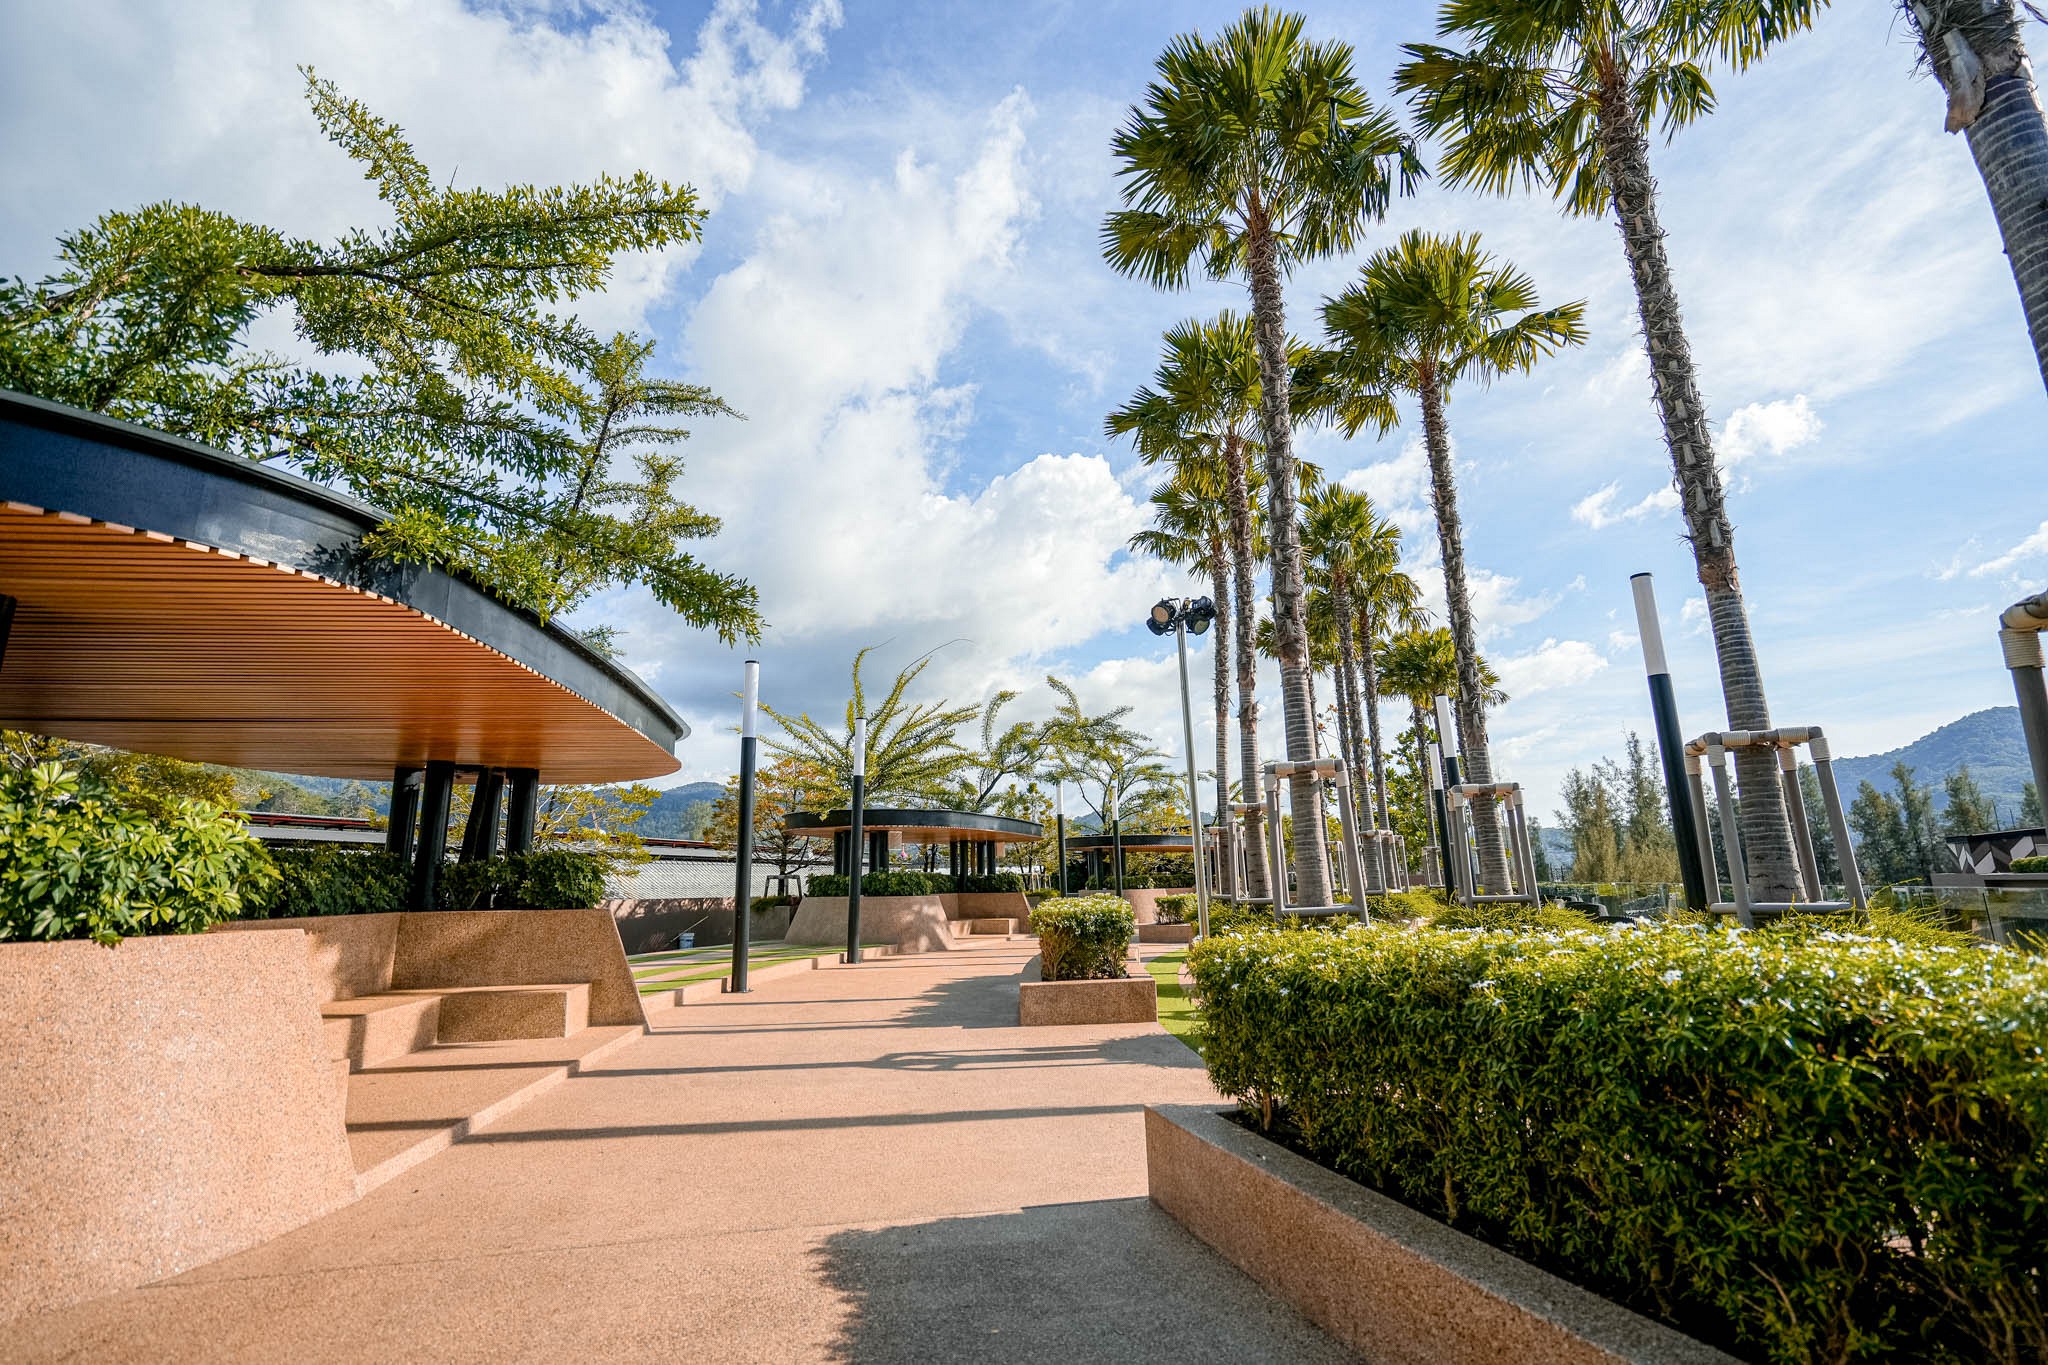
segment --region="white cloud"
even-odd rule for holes
[[[1813,411],[1806,395],[1800,394],[1791,399],[1749,404],[1734,411],[1723,426],[1716,445],[1717,456],[1724,466],[1733,466],[1760,455],[1780,456],[1816,441],[1824,425]],[[1675,492],[1671,505],[1677,505]]]
[[[1420,437],[1406,441],[1395,458],[1376,462],[1348,471],[1338,480],[1345,488],[1365,493],[1386,513],[1396,508],[1427,501],[1430,489],[1430,474],[1426,449]]]
[[[1674,487],[1667,486],[1653,491],[1634,503],[1617,510],[1613,507],[1620,490],[1620,482],[1611,482],[1580,500],[1571,510],[1572,518],[1597,530],[1626,521],[1638,519],[1656,512],[1673,510],[1679,506],[1679,495]]]
[[[1608,667],[1608,660],[1593,645],[1581,640],[1547,638],[1535,649],[1524,654],[1499,656],[1490,660],[1498,673],[1511,701],[1519,701],[1548,690],[1581,684]]]
[[[1971,567],[1968,572],[1971,577],[1982,577],[2005,572],[2026,560],[2048,553],[2048,521],[2043,521],[2037,530],[2000,555]],[[1953,572],[1942,574],[1943,578],[1953,577]]]

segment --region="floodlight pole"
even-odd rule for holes
[[[749,974],[753,827],[757,747],[756,724],[759,676],[759,661],[745,661],[737,822],[737,858],[733,949],[729,988],[734,993],[749,992]]]
[[[852,740],[852,764],[849,841],[851,852],[849,872],[846,963],[853,964],[861,963],[861,887],[864,853],[862,842],[864,816],[866,724],[864,714],[855,718]]]
[[[1659,747],[1677,854],[1688,908],[1704,913],[1711,903],[1685,768],[1684,744],[1655,601],[1652,575],[1646,572],[1631,575],[1631,585],[1646,670],[1656,736]],[[1794,829],[1804,830],[1803,821],[1794,816]],[[1816,900],[1820,893],[1816,875],[1813,889]]]
[[[1199,782],[1191,715],[1185,625],[1185,603],[1182,612],[1176,614],[1175,629],[1179,665],[1190,812],[1191,848],[1197,898],[1197,937],[1208,938],[1209,898],[1206,864],[1206,851],[1200,819]]]
[[[1443,872],[1445,884],[1456,898],[1465,879],[1454,871],[1453,853],[1462,859],[1464,852],[1462,840],[1455,839],[1450,817],[1449,790],[1459,784],[1458,734],[1451,701],[1447,695],[1440,694],[1435,697],[1434,706],[1438,732],[1438,749],[1442,773],[1442,788],[1439,794],[1440,833],[1445,862]],[[1455,866],[1462,868],[1465,864],[1461,862]]]

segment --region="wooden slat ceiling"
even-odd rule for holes
[[[443,759],[460,765],[535,768],[548,783],[629,781],[674,772],[680,764],[664,747],[553,680],[408,606],[311,574],[160,534],[10,502],[0,504],[0,590],[20,603],[0,663],[0,726],[193,760],[292,773],[389,780],[393,767]]]

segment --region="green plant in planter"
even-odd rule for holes
[[[1025,888],[1021,875],[1011,872],[999,872],[991,875],[970,875],[959,879],[958,889],[963,892],[976,893],[1022,892]]]
[[[1198,912],[1197,897],[1193,895],[1181,894],[1158,897],[1156,901],[1156,906],[1158,922],[1164,924],[1188,924]]]
[[[276,875],[264,850],[239,821],[209,803],[181,797],[151,819],[127,804],[102,780],[57,761],[0,772],[0,940],[58,940],[88,938],[110,945],[129,935],[194,932],[241,914],[244,894],[261,894]]]
[[[568,909],[594,907],[605,897],[604,855],[572,849],[542,849],[523,854],[471,863],[454,863],[443,868],[437,882],[437,909]]]
[[[380,850],[317,845],[309,847],[276,849],[269,853],[279,875],[264,890],[252,896],[245,887],[245,910],[248,917],[292,917],[403,911],[409,884],[409,868],[403,859]]]
[[[1038,906],[1030,912],[1029,924],[1040,945],[1042,980],[1049,981],[1120,978],[1126,976],[1125,958],[1136,927],[1130,903],[1116,896],[1090,896],[1054,899]]]
[[[950,874],[902,870],[864,873],[861,880],[863,897],[940,895],[955,890],[954,879]],[[844,897],[849,894],[850,878],[840,874],[821,874],[810,877],[808,894],[820,897]]]
[[[2010,871],[2017,873],[2033,873],[2048,872],[2048,855],[2038,855],[2013,859]]]

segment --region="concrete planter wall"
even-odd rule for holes
[[[680,932],[693,932],[696,946],[730,945],[734,936],[733,897],[705,898],[654,898],[609,901],[605,906],[612,914],[625,950],[629,954],[672,949]],[[749,922],[750,937],[755,942],[784,938],[797,908],[793,904],[752,909]]]
[[[1194,887],[1182,888],[1136,888],[1126,889],[1122,896],[1132,904],[1135,922],[1141,925],[1157,922],[1158,918],[1158,899],[1165,896],[1195,895]]]
[[[1125,978],[1050,982],[1029,980],[1019,984],[1019,1025],[1027,1026],[1088,1025],[1150,1023],[1157,1021],[1156,984],[1148,974]]]
[[[865,942],[891,945],[899,953],[945,951],[957,946],[953,926],[956,921],[1015,919],[1021,932],[1030,907],[1022,892],[947,893],[918,896],[862,896],[862,937]],[[807,945],[844,944],[846,936],[847,897],[805,896],[783,936],[788,942]]]
[[[1145,1119],[1149,1190],[1152,1200],[1209,1245],[1374,1365],[1489,1365],[1502,1361],[1571,1365],[1641,1361],[1645,1365],[1736,1365],[1734,1358],[1557,1278],[1259,1137],[1206,1106],[1147,1107]]]
[[[0,945],[0,1199],[0,1322],[143,1284],[252,1246],[340,1207],[355,1198],[354,1174],[332,1072],[323,1045],[306,937],[295,932],[134,938],[110,949],[89,941]]]

